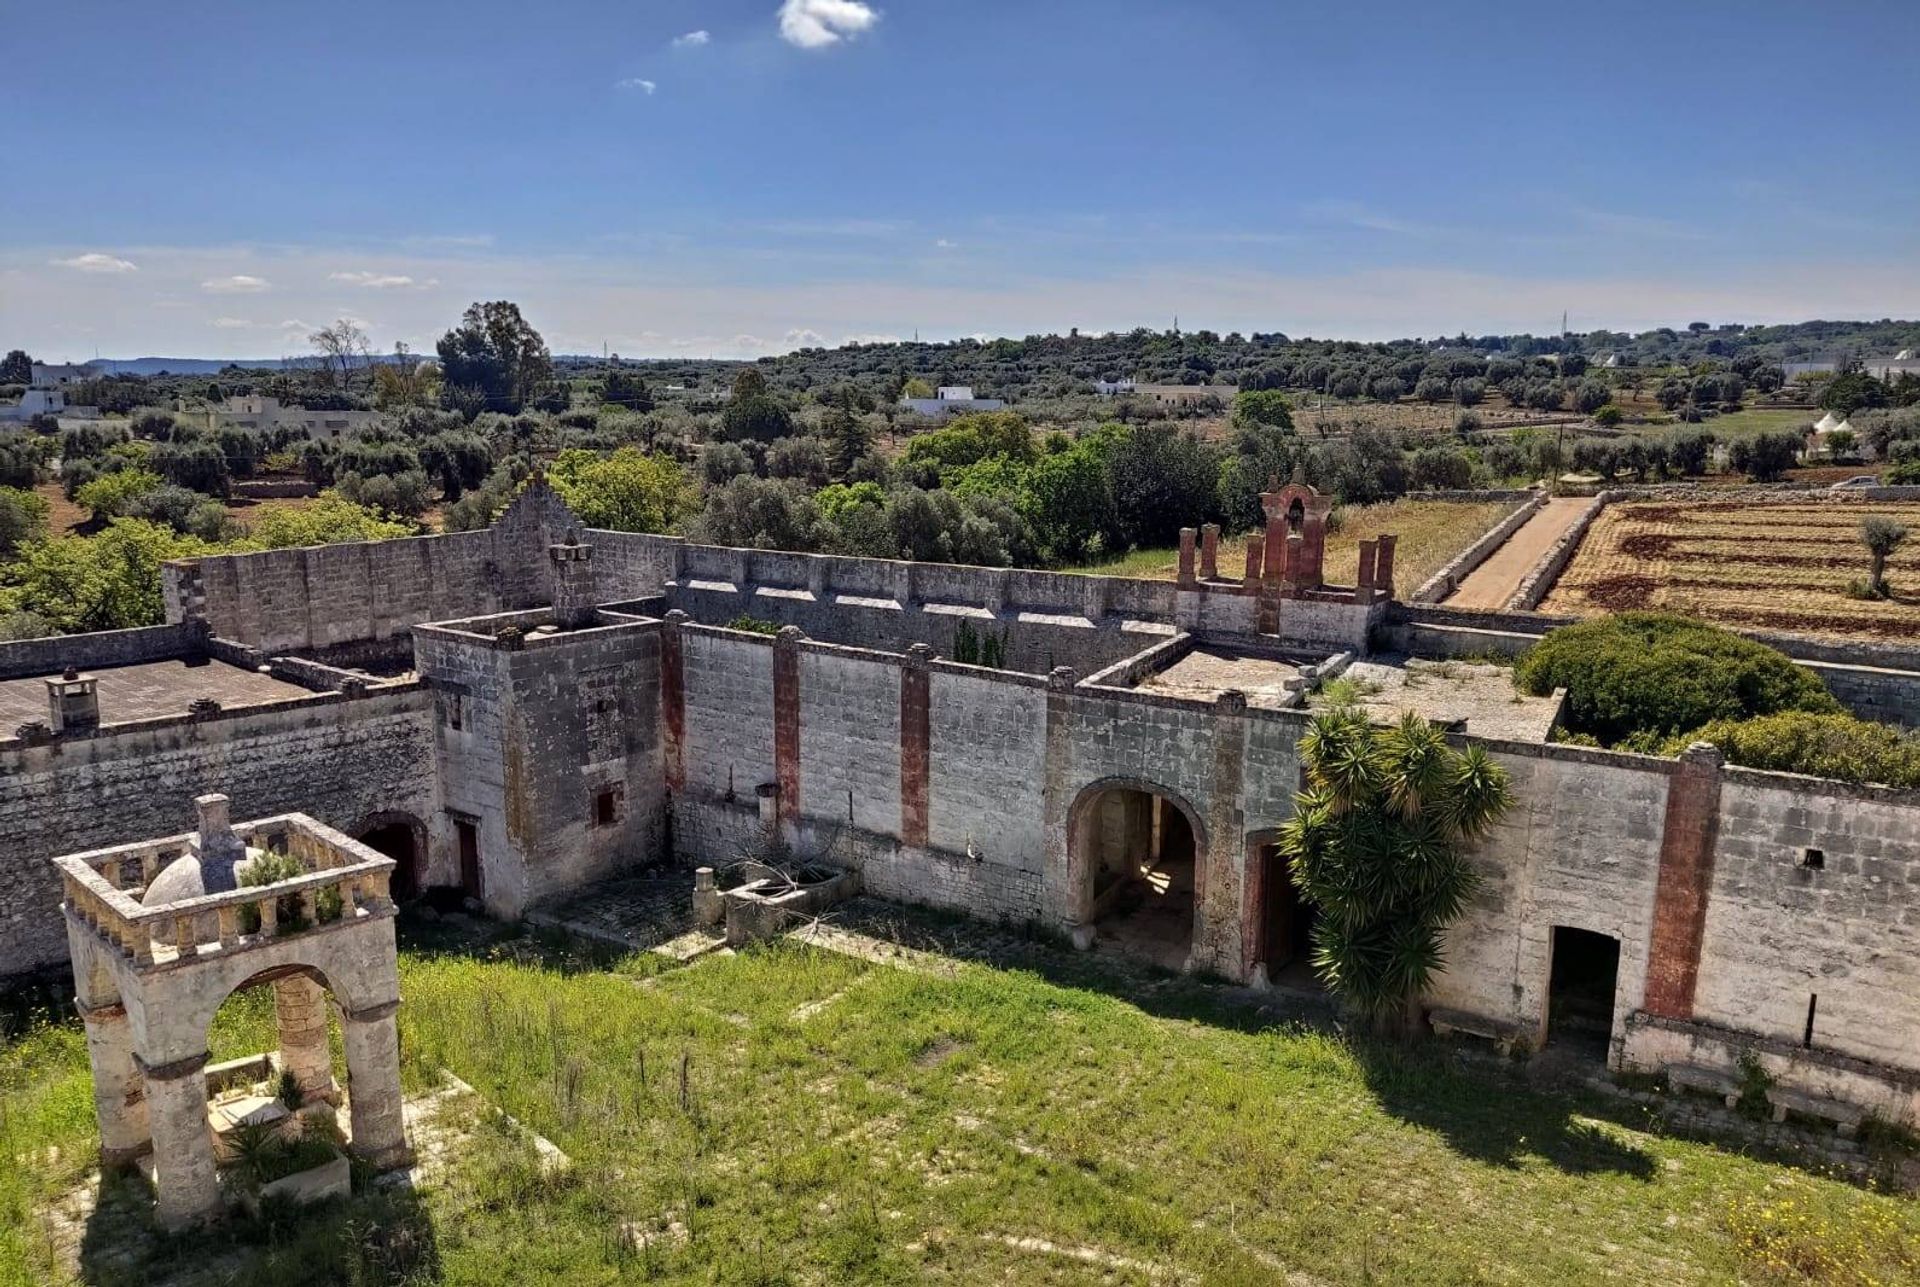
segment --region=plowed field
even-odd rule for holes
[[[1637,609],[1673,610],[1734,627],[1889,641],[1920,641],[1920,503],[1768,503],[1717,501],[1622,503],[1604,509],[1541,608],[1543,612],[1588,615]],[[1893,598],[1874,602],[1849,597],[1849,583],[1866,580],[1867,554],[1859,538],[1860,522],[1868,514],[1882,514],[1906,525],[1915,535],[1888,563]]]

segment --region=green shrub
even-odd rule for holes
[[[1779,651],[1720,628],[1668,614],[1634,612],[1564,627],[1551,632],[1515,667],[1515,684],[1528,693],[1545,696],[1557,688],[1568,689],[1566,726],[1573,732],[1591,734],[1606,746],[1627,741],[1637,747],[1651,747],[1717,720],[1738,720],[1789,710],[1837,714],[1842,708],[1812,673],[1799,667]]]
[[[1669,740],[1663,750],[1675,755],[1693,740],[1706,740],[1719,747],[1731,763],[1753,768],[1789,772],[1859,783],[1877,783],[1906,788],[1920,787],[1920,739],[1890,726],[1844,714],[1789,711],[1742,720],[1719,720]]]

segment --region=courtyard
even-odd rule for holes
[[[457,915],[408,924],[401,953],[403,1077],[410,1098],[432,1094],[445,1067],[479,1092],[460,1151],[414,1190],[374,1189],[359,1175],[354,1198],[300,1218],[275,1212],[187,1239],[126,1239],[93,1222],[63,1244],[47,1212],[90,1181],[94,1136],[86,1057],[77,1024],[41,1024],[10,1037],[0,1058],[0,1283],[234,1283],[987,1282],[1895,1282],[1920,1274],[1920,1211],[1866,1184],[1686,1138],[1663,1122],[1652,1093],[1606,1094],[1548,1072],[1555,1060],[1508,1066],[1470,1047],[1375,1042],[1280,1001],[998,929],[859,900],[793,939],[691,961],[523,934]],[[259,1048],[273,1017],[264,989],[230,1000],[214,1026],[213,1057]],[[93,1221],[123,1220],[137,1195],[114,1181]],[[563,1174],[545,1170],[527,1130],[551,1139],[573,1162]],[[1881,1144],[1866,1142],[1859,1165],[1870,1170]]]

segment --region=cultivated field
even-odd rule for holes
[[[417,939],[402,957],[404,1078],[417,1091],[444,1065],[573,1159],[569,1174],[543,1178],[531,1145],[487,1111],[449,1172],[411,1192],[360,1192],[347,1204],[170,1241],[93,1239],[80,1252],[87,1283],[341,1284],[884,1283],[1850,1283],[1912,1281],[1920,1266],[1920,1207],[1827,1178],[1660,1133],[1627,1101],[1543,1091],[1490,1057],[1461,1069],[1440,1047],[1406,1048],[1289,1025],[1230,1003],[1222,990],[1036,944],[1009,952],[1023,969],[932,958],[913,970],[787,944],[675,968],[650,954],[593,967],[521,941],[425,945]],[[0,1283],[61,1283],[38,1210],[85,1175],[93,1142],[84,1041],[71,1018],[0,1049]],[[273,1013],[269,995],[231,1001],[215,1034],[214,1058],[264,1045]],[[117,1185],[108,1206],[134,1209]]]
[[[1328,535],[1323,573],[1330,584],[1351,585],[1356,574],[1359,541],[1396,533],[1395,582],[1400,593],[1411,591],[1516,507],[1513,502],[1461,502],[1397,500],[1373,505],[1344,507],[1338,511],[1338,529]],[[1137,550],[1119,560],[1065,570],[1098,574],[1167,580],[1175,579],[1178,569],[1178,549]],[[1218,569],[1223,576],[1238,578],[1245,569],[1245,535],[1222,541]]]
[[[1680,503],[1652,502],[1610,505],[1601,512],[1572,561],[1541,606],[1543,612],[1587,615],[1644,608],[1673,610],[1730,626],[1810,634],[1910,641],[1920,636],[1920,539],[1909,543],[1888,564],[1893,597],[1879,602],[1849,597],[1849,583],[1866,580],[1867,554],[1858,537],[1861,518],[1870,513],[1894,518],[1920,534],[1920,504],[1809,502],[1793,503],[1718,500]]]

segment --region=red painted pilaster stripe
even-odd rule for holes
[[[930,673],[928,665],[932,651],[925,645],[914,645],[901,672],[900,707],[900,838],[903,845],[912,848],[924,848],[928,841],[930,724]]]
[[[660,670],[661,676],[664,773],[668,790],[679,793],[685,786],[685,740],[684,635],[680,625],[686,620],[685,614],[677,610],[668,614],[662,634]]]
[[[775,638],[773,662],[774,740],[775,776],[779,791],[778,810],[781,822],[791,824],[800,818],[800,737],[801,721],[798,641],[803,637],[797,627],[784,627]]]
[[[1719,808],[1722,758],[1716,748],[1698,743],[1683,753],[1670,783],[1664,821],[1643,1007],[1651,1015],[1682,1020],[1691,1019],[1713,871],[1713,855]]]

